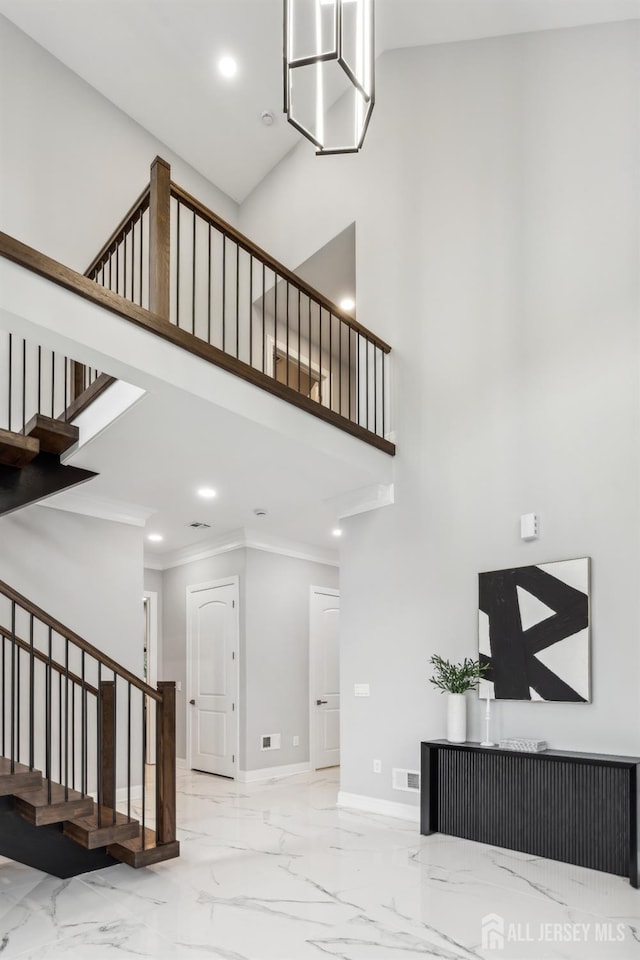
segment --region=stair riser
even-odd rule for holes
[[[65,835],[87,850],[92,850],[125,840],[132,839],[138,835],[139,824],[135,821],[130,824],[113,825],[109,824],[98,828],[87,830],[73,823],[65,823],[63,829]]]
[[[42,826],[61,823],[70,819],[89,815],[93,808],[93,802],[90,798],[85,800],[35,808],[27,802],[15,798],[15,809],[26,821],[36,826]]]
[[[7,797],[17,793],[22,793],[32,789],[36,789],[40,787],[42,780],[39,771],[34,773],[18,774],[11,776],[4,776],[0,777],[0,797]]]
[[[173,859],[178,858],[180,854],[180,844],[178,840],[174,842],[151,847],[141,851],[131,851],[127,847],[117,844],[107,846],[107,852],[120,861],[136,869]]]

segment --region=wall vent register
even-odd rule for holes
[[[398,768],[393,768],[392,773],[392,788],[398,790],[413,792],[419,792],[420,788],[420,772],[411,770]]]
[[[264,751],[280,749],[281,743],[281,734],[272,734],[270,735],[261,735],[261,750]]]

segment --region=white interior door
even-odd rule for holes
[[[238,718],[238,612],[237,608],[238,588],[237,577],[229,580],[189,587],[187,593],[187,624],[190,658],[190,752],[191,768],[223,776],[234,777],[237,757]]]
[[[315,769],[338,765],[340,761],[340,724],[339,621],[340,601],[339,592],[331,589],[312,587],[310,607],[310,661],[311,729],[312,761]]]

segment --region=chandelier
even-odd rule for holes
[[[375,100],[374,67],[374,0],[284,0],[284,109],[289,122],[316,146],[317,155],[356,153],[362,148]]]

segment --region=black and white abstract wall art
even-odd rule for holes
[[[582,558],[483,573],[479,574],[479,660],[490,667],[479,687],[480,696],[492,695],[498,700],[574,702],[591,702],[589,601],[590,559]]]

